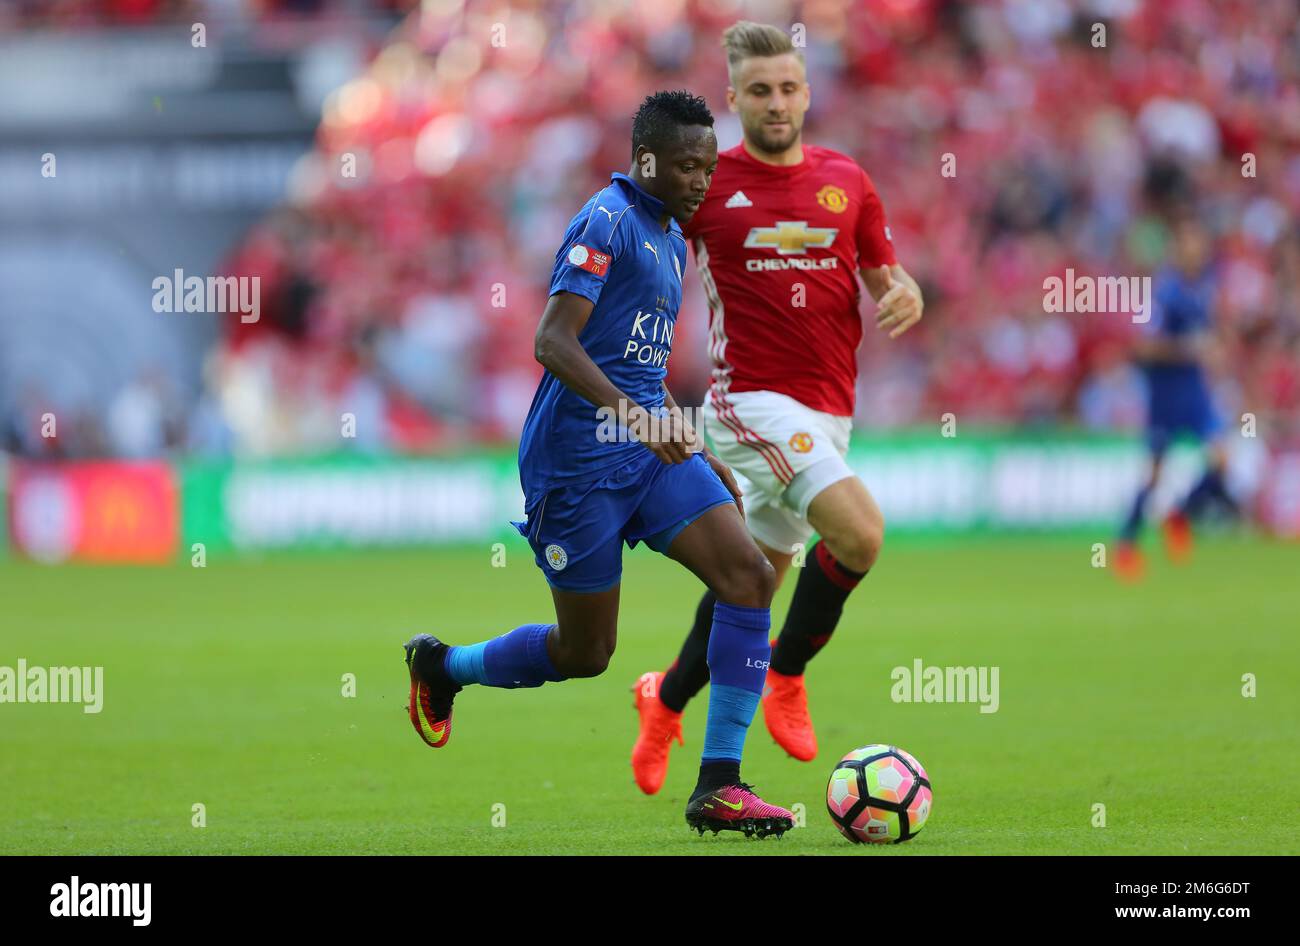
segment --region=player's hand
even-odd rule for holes
[[[681,427],[682,441],[689,454],[705,451],[703,439],[686,417],[679,407],[674,406],[670,410],[671,414],[675,416]]]
[[[729,467],[709,451],[705,449],[704,454],[710,466],[719,477],[732,496],[743,519],[744,511],[742,493]]]
[[[659,458],[664,463],[674,464],[685,462],[698,447],[697,434],[679,409],[670,409],[662,416],[654,417],[638,406],[629,415],[629,432]]]
[[[879,329],[888,330],[890,339],[898,337],[921,320],[923,309],[922,302],[916,293],[906,284],[894,281],[889,265],[883,265],[878,269],[882,275],[887,289],[879,300],[876,315],[876,324]]]

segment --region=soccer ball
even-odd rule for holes
[[[827,807],[832,820],[842,835],[853,843],[899,843],[910,839],[920,832],[932,810],[932,790],[926,771],[912,755],[894,746],[874,744],[848,752],[835,766],[827,787]]]

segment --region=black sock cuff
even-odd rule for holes
[[[819,540],[813,548],[813,560],[820,569],[833,583],[847,591],[851,591],[868,572],[857,572],[848,568],[833,555],[825,544],[824,540]]]

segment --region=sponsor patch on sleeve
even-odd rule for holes
[[[597,276],[604,277],[607,273],[611,259],[610,255],[582,244],[575,244],[571,249],[568,255],[568,260],[572,265],[592,273]]]

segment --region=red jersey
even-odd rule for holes
[[[897,262],[882,205],[866,172],[851,158],[826,148],[803,145],[804,161],[794,166],[770,166],[750,156],[741,145],[721,153],[706,199],[683,231],[694,250],[710,310],[709,354],[713,365],[712,397],[725,399],[727,392],[766,390],[782,393],[813,409],[845,417],[853,414],[857,368],[855,354],[863,336],[857,270]]]

